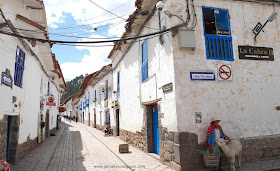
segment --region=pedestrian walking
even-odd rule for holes
[[[76,112],[76,124],[78,121],[78,112]]]

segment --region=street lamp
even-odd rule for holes
[[[253,32],[255,35],[255,40],[256,38],[262,30],[266,25],[268,22],[271,22],[276,18],[277,14],[276,12],[275,12],[271,14],[268,18],[264,25],[262,25],[259,21],[253,30]]]

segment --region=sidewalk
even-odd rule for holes
[[[130,150],[132,153],[128,154],[119,154],[118,151],[118,144],[125,143],[118,138],[120,137],[109,136],[111,137],[105,137],[102,132],[94,128],[89,127],[84,125],[80,123],[76,125],[79,125],[80,127],[84,127],[87,129],[95,136],[105,144],[109,149],[113,151],[123,160],[130,165],[140,165],[144,163],[147,169],[148,168],[153,168],[150,166],[156,166],[152,169],[160,170],[169,169],[171,169],[161,163],[159,163],[159,161],[152,157],[148,154],[141,151],[131,146],[129,146]],[[276,160],[272,160],[260,161],[251,163],[243,164],[240,168],[236,168],[236,171],[280,171],[280,159],[274,159]],[[225,166],[222,170],[226,171],[230,171],[229,167]],[[208,169],[206,170],[210,170],[212,169]],[[143,169],[138,169],[141,170]]]
[[[99,154],[99,157],[102,156],[106,159],[107,156],[107,160],[110,160],[110,158],[116,158],[111,155],[109,156],[108,157],[108,153],[114,154],[121,162],[109,164],[105,162],[101,163],[101,168],[104,164],[110,167],[110,166],[123,167],[125,165],[130,167],[130,170],[146,170],[159,171],[157,170],[171,171],[173,170],[159,161],[159,158],[157,159],[151,155],[148,154],[134,147],[130,146],[129,145],[129,149],[130,153],[125,153],[123,154],[119,153],[119,144],[121,144],[125,143],[117,137],[111,136],[107,136],[105,137],[103,132],[94,128],[92,128],[80,123],[76,124],[77,123],[70,123],[70,125],[77,126],[77,127],[81,133],[82,137],[87,137],[88,140],[90,137],[94,138],[90,141],[94,143],[94,139],[100,142],[95,142],[95,144],[88,144],[89,148],[92,149],[92,146],[96,146],[97,143],[101,144],[106,147],[109,151],[106,150],[103,154]],[[117,169],[112,169],[115,170]]]
[[[11,166],[11,171],[66,171],[107,170],[146,170],[157,171],[162,170],[167,171],[171,171],[172,169],[160,162],[159,157],[148,154],[133,147],[129,146],[130,153],[120,154],[119,151],[119,144],[125,143],[117,137],[112,136],[106,137],[104,136],[103,132],[80,123],[76,124],[76,123],[66,121],[61,123],[60,127],[55,136],[48,137],[47,139],[23,159],[18,162],[17,165]],[[261,161],[242,165],[242,168],[236,168],[236,171],[272,171],[280,170],[280,159]],[[222,169],[225,171],[229,171],[228,167]]]
[[[65,128],[63,125],[60,125],[60,129],[56,132],[56,136],[52,136],[48,137],[45,141],[32,151],[15,165],[11,166],[11,171],[24,171],[35,170],[42,171],[47,169],[49,162],[63,133]]]

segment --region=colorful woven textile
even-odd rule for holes
[[[227,136],[225,135],[223,131],[221,126],[219,124],[216,128],[215,126],[211,124],[208,128],[207,132],[206,137],[203,143],[206,147],[207,146],[209,137],[210,137],[215,129],[219,129],[220,131],[220,132],[224,138],[225,139],[231,141],[231,139]]]
[[[220,156],[215,154],[204,154],[203,156],[205,165],[207,166],[205,167],[215,167],[219,166],[220,160]]]
[[[0,162],[0,170],[2,171],[2,169],[5,169],[3,171],[10,171],[10,167],[9,162],[8,164],[5,160],[1,159]]]

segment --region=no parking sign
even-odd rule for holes
[[[229,65],[219,64],[218,67],[218,81],[232,81],[232,70],[231,65]]]

